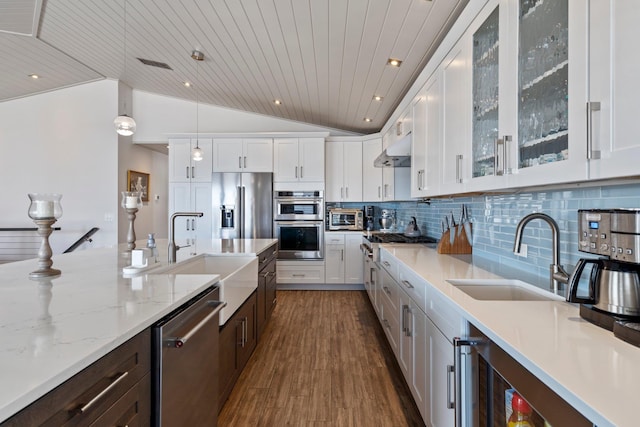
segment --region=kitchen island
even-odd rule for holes
[[[0,356],[0,374],[3,386],[0,390],[0,422],[8,418],[150,326],[206,289],[217,283],[220,277],[216,274],[173,274],[162,272],[166,267],[166,241],[158,240],[160,265],[144,274],[123,275],[122,268],[129,264],[130,256],[122,250],[126,247],[96,249],[53,256],[54,267],[62,271],[62,275],[49,279],[29,280],[29,272],[35,270],[38,261],[30,260],[0,265],[0,337],[4,344]],[[239,255],[254,256],[275,243],[274,239],[215,241],[178,251],[177,262],[186,261],[200,254],[231,256]],[[226,306],[226,310],[230,317],[237,307]],[[137,247],[144,247],[144,241],[140,241]]]
[[[613,333],[589,323],[579,316],[579,306],[561,301],[496,301],[475,299],[447,281],[453,279],[522,279],[517,272],[486,260],[469,256],[441,255],[432,247],[424,245],[382,244],[381,248],[401,263],[401,268],[409,269],[428,282],[429,291],[445,297],[459,313],[528,370],[592,422],[600,427],[607,426],[633,426],[638,424],[635,396],[640,377],[640,349],[614,337]]]

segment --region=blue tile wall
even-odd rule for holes
[[[528,244],[528,254],[526,258],[515,256],[512,251],[516,225],[522,217],[532,212],[543,212],[554,218],[559,225],[560,233],[561,262],[569,272],[580,258],[590,255],[578,252],[577,219],[577,210],[592,208],[640,208],[640,184],[629,184],[584,188],[577,188],[498,195],[488,195],[473,197],[455,197],[448,199],[433,199],[429,204],[413,201],[407,202],[380,203],[375,206],[396,210],[398,229],[402,229],[414,215],[422,232],[437,239],[441,237],[441,220],[452,212],[458,222],[462,204],[467,205],[473,225],[473,256],[494,260],[504,265],[517,268],[540,278],[548,278],[551,259],[551,233],[547,224],[538,220],[530,222],[525,229],[523,243]],[[342,205],[348,207],[362,207],[363,203]]]

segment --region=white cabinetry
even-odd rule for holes
[[[439,74],[435,72],[425,85],[424,89],[413,103],[413,125],[411,179],[411,197],[424,197],[438,194],[439,180],[439,171],[440,167],[438,155],[441,138],[440,112],[441,108],[441,91]]]
[[[325,157],[324,138],[274,138],[274,182],[324,182]]]
[[[217,138],[213,140],[213,172],[273,172],[273,142],[271,138],[251,138],[247,139],[231,138]]]
[[[362,233],[345,233],[327,232],[325,235],[325,282],[335,284],[362,284],[364,280],[363,261],[363,255],[360,249],[360,244],[362,240]]]
[[[362,141],[328,141],[326,144],[326,181],[325,185],[326,191],[325,197],[327,202],[359,202],[363,200],[362,195],[363,170],[362,145]]]
[[[640,8],[636,1],[591,0],[589,16],[589,71],[590,75],[589,88],[589,97],[591,108],[586,107],[592,123],[591,129],[592,159],[590,163],[590,176],[597,179],[635,175],[639,175],[640,139],[637,135],[637,105],[640,98],[640,84],[638,80],[640,73],[640,58],[637,54],[637,46],[638,24],[640,20]]]
[[[321,284],[325,282],[325,261],[284,261],[278,260],[276,269],[277,281],[278,284],[292,285],[305,284]]]
[[[446,394],[448,391],[453,394],[453,373],[450,367],[454,367],[454,354],[452,345],[431,320],[427,319],[427,344],[429,352],[428,358],[429,368],[429,388],[427,406],[429,410],[429,425],[436,427],[444,426],[449,427],[455,425],[455,412],[449,403],[453,402],[454,396]]]
[[[363,140],[362,147],[362,183],[363,191],[362,198],[364,202],[382,202],[383,169],[374,166],[374,161],[382,151],[382,138],[376,136],[375,138]]]
[[[203,159],[197,162],[192,160],[192,149],[196,147],[196,139],[183,138],[179,139],[169,139],[169,182],[210,182],[212,170],[212,140],[209,138],[200,138],[197,145],[203,151]]]
[[[442,137],[440,147],[440,183],[441,193],[446,194],[463,192],[470,175],[470,134],[471,114],[470,55],[467,40],[463,38],[452,50],[444,60],[439,71],[441,75],[442,87]]]
[[[212,237],[212,219],[211,215],[212,193],[212,187],[210,182],[206,183],[169,183],[169,214],[182,211],[192,212],[196,211],[205,214],[201,217],[177,217],[175,220],[175,229],[174,229],[176,240],[180,240],[189,239],[189,244],[195,244],[195,239],[202,239],[209,242]]]

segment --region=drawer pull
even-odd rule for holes
[[[402,280],[402,282],[407,288],[411,289],[415,288],[414,287],[410,282],[406,280]]]
[[[79,409],[80,414],[85,412],[106,394],[114,388],[121,382],[122,382],[129,372],[125,370],[125,372],[118,374],[117,378],[110,384],[94,397],[87,403]]]
[[[215,309],[204,318],[190,330],[182,337],[172,338],[165,340],[165,345],[172,347],[179,348],[183,347],[190,338],[225,307],[228,303],[221,301],[211,301],[215,304]]]
[[[391,295],[390,289],[387,286],[383,286],[383,289],[387,295]]]
[[[292,274],[293,277],[305,277],[305,274]]]
[[[383,265],[387,266],[385,267],[389,267],[392,265],[387,261],[383,261]]]

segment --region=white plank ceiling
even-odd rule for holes
[[[29,0],[0,0],[0,102],[104,78],[120,79],[135,89],[193,100],[197,89],[200,102],[351,131],[369,133],[380,130],[469,0],[126,0]],[[143,65],[136,57],[167,63],[172,70]],[[205,60],[197,64],[189,55],[194,48],[204,52]],[[389,57],[403,60],[401,68],[387,66]],[[384,96],[382,101],[373,101],[373,95]],[[37,80],[29,78],[30,73],[41,75]],[[193,84],[190,89],[182,85],[186,80]],[[274,105],[274,99],[282,100],[282,105]]]

